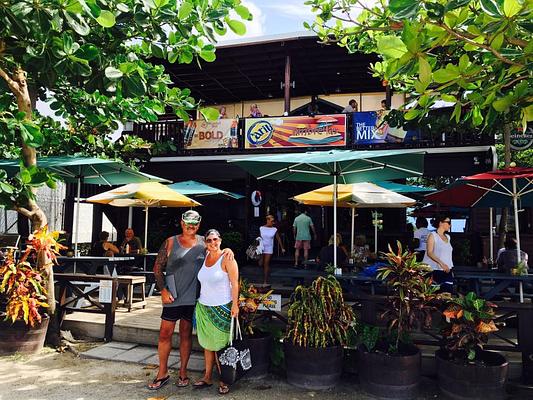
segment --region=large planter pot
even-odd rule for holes
[[[343,372],[348,374],[357,375],[359,370],[358,367],[358,350],[355,348],[345,348],[343,358]]]
[[[406,346],[403,350],[401,355],[389,355],[383,352],[366,352],[361,346],[358,350],[359,365],[362,367],[359,370],[360,384],[365,391],[375,396],[384,398],[405,399],[415,398],[417,392],[420,380],[421,368],[421,354],[419,349],[414,346]]]
[[[49,317],[43,318],[41,324],[33,328],[23,322],[25,321],[17,321],[13,324],[9,321],[3,321],[3,316],[0,316],[0,354],[7,355],[16,353],[29,354],[34,354],[40,351],[43,347],[49,322]]]
[[[343,348],[340,346],[321,348],[310,348],[298,346],[285,342],[284,347],[288,382],[293,385],[301,388],[313,390],[324,390],[334,387],[338,382],[342,373],[343,353]]]
[[[272,345],[272,334],[257,332],[252,336],[247,337],[247,339],[250,351],[252,363],[252,368],[246,373],[246,378],[259,379],[264,378],[268,374],[270,362],[270,353]]]
[[[476,358],[483,363],[473,364],[468,364],[455,361],[448,357],[448,353],[439,349],[436,354],[438,382],[440,390],[451,398],[460,400],[469,399],[498,400],[506,398],[505,388],[508,372],[508,363],[504,356],[498,353],[490,351],[479,351]]]

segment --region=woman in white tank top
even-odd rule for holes
[[[224,257],[221,248],[221,237],[218,231],[211,229],[205,234],[205,241],[207,249],[207,255],[198,275],[198,279],[201,285],[200,294],[195,310],[197,334],[199,344],[204,348],[205,364],[204,376],[192,386],[197,389],[205,388],[212,385],[212,370],[215,363],[216,351],[221,350],[230,342],[230,323],[232,317],[238,317],[239,309],[239,286],[238,267],[235,260],[230,261]],[[218,391],[221,395],[229,392],[229,386],[220,380]]]
[[[430,266],[433,271],[433,279],[435,283],[440,285],[440,291],[452,292],[453,288],[453,279],[452,270],[454,266],[452,258],[453,248],[450,241],[450,237],[446,232],[450,231],[451,223],[451,217],[443,215],[438,215],[430,221],[437,230],[428,235],[425,254],[422,262]]]
[[[270,273],[270,263],[272,256],[274,252],[274,238],[278,243],[284,255],[285,251],[279,233],[277,229],[274,225],[275,220],[274,216],[270,214],[266,216],[266,224],[260,227],[260,235],[262,239],[263,245],[263,252],[260,259],[259,264],[263,267],[264,277],[263,284],[266,285],[268,284]]]

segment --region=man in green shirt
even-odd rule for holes
[[[295,219],[293,225],[293,230],[295,241],[295,267],[298,267],[298,263],[300,251],[302,248],[304,252],[304,261],[308,261],[308,254],[311,247],[311,240],[313,237],[316,241],[316,232],[311,218],[307,214],[308,211],[306,207],[302,207],[301,212]]]

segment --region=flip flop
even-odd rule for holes
[[[224,384],[220,384],[218,389],[218,393],[221,395],[229,394],[230,390],[229,386]]]
[[[202,389],[207,388],[212,386],[212,384],[208,383],[203,380],[201,380],[199,381],[194,383],[193,386],[194,389]]]
[[[187,377],[183,377],[185,378],[178,377],[178,381],[176,382],[176,386],[180,388],[186,387],[189,386],[190,382],[190,379]]]
[[[152,383],[154,385],[158,385],[153,387],[149,385],[147,385],[147,388],[150,390],[158,390],[160,389],[168,383],[170,379],[170,377],[168,374],[167,376],[159,379],[155,378]]]

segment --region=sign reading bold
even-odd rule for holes
[[[518,129],[512,132],[511,131],[510,139],[511,143],[510,144],[512,150],[518,151],[525,150],[531,147],[533,143],[533,124],[529,122],[524,132],[522,129]]]
[[[184,129],[184,145],[185,149],[202,149],[225,148],[238,148],[237,130],[238,124],[238,119],[221,119],[216,121],[211,121],[197,120],[186,122]]]
[[[412,130],[406,131],[401,128],[396,128],[390,127],[384,119],[388,112],[384,110],[378,110],[380,111],[362,112],[353,113],[353,137],[354,143],[360,145],[369,144],[392,143],[406,143],[416,141],[420,139],[418,131]]]
[[[346,117],[343,113],[333,115],[302,116],[286,117],[260,118],[246,118],[245,123],[245,148],[250,149],[269,148],[343,146],[346,145]]]

